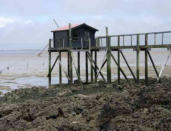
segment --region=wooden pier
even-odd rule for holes
[[[143,33],[131,34],[113,35],[109,35],[107,26],[106,29],[106,35],[97,37],[95,46],[91,47],[91,41],[89,38],[89,47],[87,48],[82,47],[80,48],[76,48],[72,47],[72,43],[71,26],[69,23],[69,47],[66,47],[62,46],[58,49],[54,49],[52,46],[53,41],[51,38],[49,41],[49,50],[48,48],[49,56],[49,71],[48,75],[49,79],[49,86],[51,86],[51,74],[58,60],[59,62],[58,66],[59,72],[59,84],[63,84],[62,81],[62,66],[63,66],[61,62],[62,58],[62,53],[67,52],[68,55],[67,60],[68,66],[67,72],[65,71],[66,78],[68,79],[68,84],[74,84],[73,77],[73,69],[75,70],[77,77],[77,83],[83,83],[83,80],[81,80],[81,76],[80,63],[81,61],[85,60],[85,77],[86,75],[85,83],[95,83],[99,80],[100,76],[102,80],[107,83],[111,83],[112,81],[111,63],[113,60],[117,67],[117,76],[118,84],[120,84],[121,77],[121,73],[124,76],[125,80],[129,81],[128,77],[124,71],[121,66],[120,60],[122,57],[135,82],[139,83],[140,77],[140,52],[144,52],[144,57],[145,61],[144,63],[145,71],[144,69],[145,75],[145,84],[148,85],[148,80],[149,76],[148,69],[149,64],[147,63],[151,62],[155,72],[157,80],[158,79],[160,79],[159,73],[153,60],[153,58],[150,52],[151,49],[156,48],[165,48],[171,50],[171,31],[157,32]],[[126,49],[131,49],[136,52],[136,73],[134,73],[129,64],[126,57],[123,52],[123,50],[128,50]],[[97,58],[97,53],[99,53],[105,50],[106,52],[106,56],[101,66],[98,66],[97,63],[98,59]],[[73,64],[73,57],[72,53],[77,51],[77,65]],[[51,60],[53,51],[54,52],[58,52],[58,54],[53,64]],[[102,72],[102,70],[105,65],[107,65],[107,78]],[[80,59],[80,53],[85,53],[85,59]],[[112,52],[117,52],[116,56],[113,55]],[[167,42],[165,39],[166,35],[167,37]],[[169,42],[168,37],[170,37],[170,41]],[[89,74],[89,69],[90,68],[90,77]],[[90,67],[89,67],[89,63],[90,63]],[[89,81],[89,77],[91,78]]]

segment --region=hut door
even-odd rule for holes
[[[89,41],[90,33],[87,31],[85,31],[84,34],[84,44],[85,46],[83,47],[88,48],[89,46]]]

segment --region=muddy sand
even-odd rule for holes
[[[6,94],[2,97],[0,97],[0,131],[18,131],[22,130],[33,131],[76,131],[111,131],[115,130],[120,131],[134,131],[132,130],[141,131],[155,131],[159,130],[163,131],[167,131],[171,130],[171,78],[163,78],[161,83],[157,83],[151,79],[148,87],[143,85],[143,80],[141,84],[137,85],[133,82],[127,83],[123,81],[121,87],[114,83],[109,85],[107,85],[101,82],[97,84],[78,86],[60,86],[47,89],[42,87],[39,88],[37,87],[16,90]]]

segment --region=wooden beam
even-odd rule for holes
[[[105,60],[102,64],[99,70],[99,73],[97,75],[97,79],[104,66],[107,62],[107,59],[105,59]]]
[[[58,55],[55,60],[52,66],[50,71],[49,71],[51,74],[59,58],[59,55]],[[49,73],[48,74],[49,76]]]
[[[105,78],[102,73],[99,69],[97,65],[95,65],[95,63],[91,57],[89,53],[88,52],[88,56],[89,60],[93,62],[94,66],[93,68],[95,69],[96,68],[99,72],[99,73],[104,81],[106,82]]]
[[[159,74],[156,67],[151,55],[149,51],[147,51],[148,55],[150,59],[154,69],[157,76],[157,78],[159,78]]]
[[[115,63],[118,67],[121,72],[127,81],[128,81],[128,79],[122,68],[118,65],[118,63],[112,53],[111,56]]]
[[[127,60],[126,59],[126,58],[121,50],[120,51],[120,52],[127,66],[133,77],[136,82],[136,78],[134,74],[134,73],[129,65]]]

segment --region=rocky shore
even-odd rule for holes
[[[26,89],[22,89],[16,90],[6,94],[2,97],[0,97],[0,131],[18,131],[22,130],[35,131],[43,131],[41,130],[50,131],[73,131],[100,131],[98,130],[105,131],[113,130],[122,131],[130,131],[134,130],[143,131],[157,131],[155,130],[169,131],[171,128],[171,78],[163,78],[161,83],[154,82],[156,81],[151,78],[149,86],[144,86],[143,82],[138,85],[131,81],[127,83],[123,81],[121,86],[117,86],[115,83],[108,85],[101,82],[97,84],[85,85],[81,86],[77,85],[71,86],[63,86],[53,87],[48,89],[41,87],[35,87]]]

